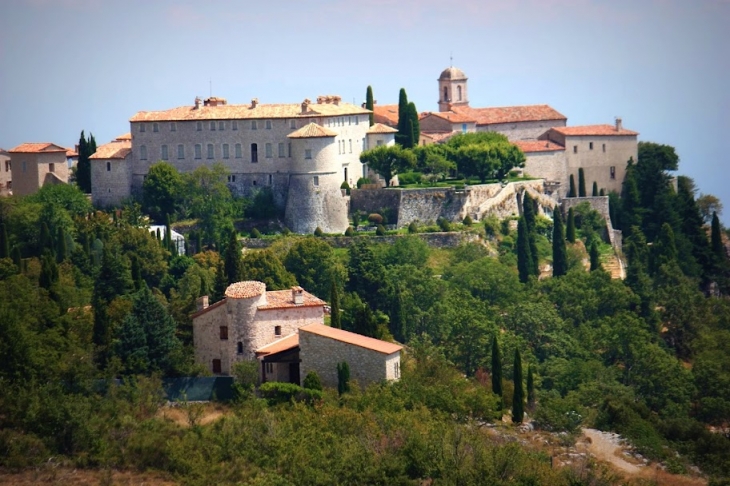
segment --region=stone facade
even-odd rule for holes
[[[401,346],[385,342],[337,329],[333,329],[326,326],[308,326],[299,329],[300,367],[300,377],[302,381],[310,370],[318,374],[324,386],[333,387],[338,386],[337,363],[347,362],[350,370],[350,379],[357,382],[361,387],[373,382],[396,380],[400,378],[400,356]]]
[[[614,229],[610,216],[609,203],[609,196],[599,196],[595,197],[582,197],[564,198],[561,202],[561,210],[566,221],[569,209],[586,202],[601,215],[606,223],[606,237],[615,249],[620,253],[622,250],[622,234],[621,230]]]
[[[8,196],[12,191],[12,175],[10,154],[4,150],[0,148],[0,196]]]
[[[32,194],[37,192],[39,188],[47,184],[68,183],[68,166],[66,156],[67,149],[51,143],[25,143],[9,151],[11,159],[11,175],[13,194],[21,196]]]
[[[99,208],[112,207],[121,205],[123,201],[131,196],[131,183],[132,179],[131,162],[131,141],[118,139],[110,143],[99,147],[90,157],[92,192],[92,203]]]

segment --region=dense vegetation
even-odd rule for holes
[[[626,281],[614,279],[599,266],[588,272],[582,261],[588,248],[603,245],[596,213],[580,206],[568,218],[564,237],[561,224],[528,211],[517,225],[491,219],[464,228],[483,234],[484,244],[468,244],[452,250],[431,250],[416,236],[404,236],[390,246],[357,237],[347,250],[335,250],[320,238],[281,235],[269,249],[241,254],[232,219],[258,203],[232,197],[220,167],[181,176],[160,163],[145,181],[144,207],[159,220],[197,219],[186,255],[172,256],[169,243],[146,230],[142,208],[133,202],[116,212],[93,211],[84,195],[72,186],[47,186],[31,197],[0,199],[0,466],[30,468],[55,457],[76,467],[155,469],[189,484],[329,484],[338,483],[415,484],[430,477],[438,484],[609,484],[615,481],[599,469],[552,469],[549,456],[498,438],[483,426],[512,413],[519,422],[521,405],[538,428],[573,435],[584,425],[616,431],[629,438],[641,453],[681,472],[694,462],[714,478],[730,477],[730,330],[729,269],[719,222],[706,227],[690,179],[680,177],[675,192],[666,171],[677,169],[670,148],[642,143],[638,162],[630,164],[624,195],[613,211],[614,225],[623,229],[628,264]],[[191,312],[201,294],[220,299],[229,282],[254,277],[273,290],[297,283],[333,304],[333,322],[341,328],[406,344],[402,379],[393,385],[377,384],[363,391],[352,382],[339,390],[317,391],[315,377],[306,381],[310,391],[269,387],[258,399],[241,373],[238,398],[227,415],[208,426],[197,423],[194,404],[185,404],[191,427],[185,429],[161,417],[160,377],[206,373],[192,362]],[[561,271],[538,281],[535,269],[558,258]]]

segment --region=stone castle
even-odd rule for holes
[[[376,104],[373,111],[376,123],[369,126],[369,109],[344,102],[337,96],[319,96],[314,103],[307,99],[299,104],[260,104],[256,98],[246,105],[230,105],[222,98],[195,99],[194,104],[162,111],[136,113],[130,120],[131,133],[99,148],[92,158],[92,200],[97,206],[113,206],[139,192],[151,165],[161,160],[169,162],[182,172],[189,172],[200,166],[221,162],[229,172],[228,183],[234,194],[250,196],[262,188],[270,188],[277,206],[284,210],[286,226],[297,233],[312,233],[317,226],[327,233],[341,233],[347,228],[350,199],[340,188],[344,180],[352,187],[359,177],[373,176],[360,161],[360,153],[377,145],[393,145],[398,106]],[[567,126],[567,118],[550,106],[542,105],[484,108],[471,108],[468,98],[468,79],[462,70],[449,66],[438,78],[439,111],[421,113],[420,118],[422,143],[440,143],[457,133],[492,131],[504,134],[526,154],[525,173],[542,180],[538,193],[548,194],[556,203],[567,195],[571,174],[578,184],[578,170],[583,169],[588,190],[595,181],[600,190],[621,192],[627,160],[637,157],[637,133],[623,128],[620,118],[610,125]],[[482,199],[470,201],[469,212],[478,219],[487,214],[479,209],[495,206]],[[486,190],[478,194],[492,194]]]

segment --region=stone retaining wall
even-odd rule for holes
[[[563,215],[567,215],[569,209],[575,207],[584,202],[588,202],[592,209],[596,210],[604,219],[606,223],[606,232],[610,242],[616,251],[622,252],[622,232],[613,228],[610,216],[609,203],[609,196],[596,196],[594,197],[580,197],[566,198],[561,201],[561,207]]]

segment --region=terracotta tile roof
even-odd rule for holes
[[[226,290],[225,295],[227,298],[244,299],[258,296],[266,292],[266,286],[263,282],[255,281],[244,281],[231,284]]]
[[[396,129],[381,123],[376,123],[371,126],[367,132],[369,134],[383,134],[396,133],[399,131]]]
[[[310,324],[299,329],[299,333],[308,332],[342,342],[368,349],[384,354],[389,355],[401,350],[402,346],[373,338],[319,324]]]
[[[468,115],[451,111],[452,112],[426,112],[421,114],[420,119],[422,119],[428,116],[435,116],[446,120],[452,123],[474,123],[476,119]]]
[[[336,116],[362,114],[370,114],[368,110],[352,104],[341,102],[337,104],[331,103],[309,103],[306,112],[302,113],[302,104],[285,104],[227,105],[208,106],[200,105],[197,109],[193,106],[184,106],[162,111],[138,112],[130,120],[130,122],[205,120],[293,118],[323,116]]]
[[[293,333],[274,342],[260,348],[255,351],[256,356],[260,356],[274,354],[291,349],[295,348],[299,346],[299,334]]]
[[[115,141],[98,147],[96,152],[88,158],[92,159],[124,159],[131,151],[131,141]]]
[[[295,304],[293,300],[292,289],[287,290],[273,291],[266,291],[266,304],[258,307],[258,310],[269,310],[286,308],[307,307],[317,307],[326,305],[327,303],[306,291],[302,290],[303,304]]]
[[[526,106],[501,107],[487,108],[475,108],[460,106],[455,106],[451,109],[456,112],[472,118],[480,125],[536,121],[559,120],[568,120],[565,116],[561,114],[548,105],[530,105]]]
[[[424,136],[429,138],[435,143],[443,142],[460,132],[448,131],[450,132],[421,132],[421,136]]]
[[[555,127],[551,129],[565,136],[637,136],[639,132],[623,129],[617,131],[616,126],[607,124],[601,125],[593,125],[564,127]]]
[[[24,143],[20,145],[8,151],[8,152],[13,153],[39,153],[62,152],[66,153],[67,149],[52,143]]]
[[[564,151],[565,147],[559,144],[549,141],[538,140],[536,141],[517,141],[511,142],[516,146],[521,149],[525,153],[543,152],[556,151]]]
[[[78,153],[73,149],[69,148],[67,149],[66,150],[66,157],[69,158],[78,157]]]
[[[131,133],[129,132],[126,133],[119,136],[114,140],[118,141],[131,140],[132,138]]]
[[[310,123],[306,125],[288,135],[288,138],[313,138],[336,137],[337,133],[329,129],[315,123]]]
[[[388,105],[379,105],[375,104],[373,107],[373,112],[375,120],[386,124],[390,126],[396,126],[398,123],[399,114],[398,116],[398,104]]]

